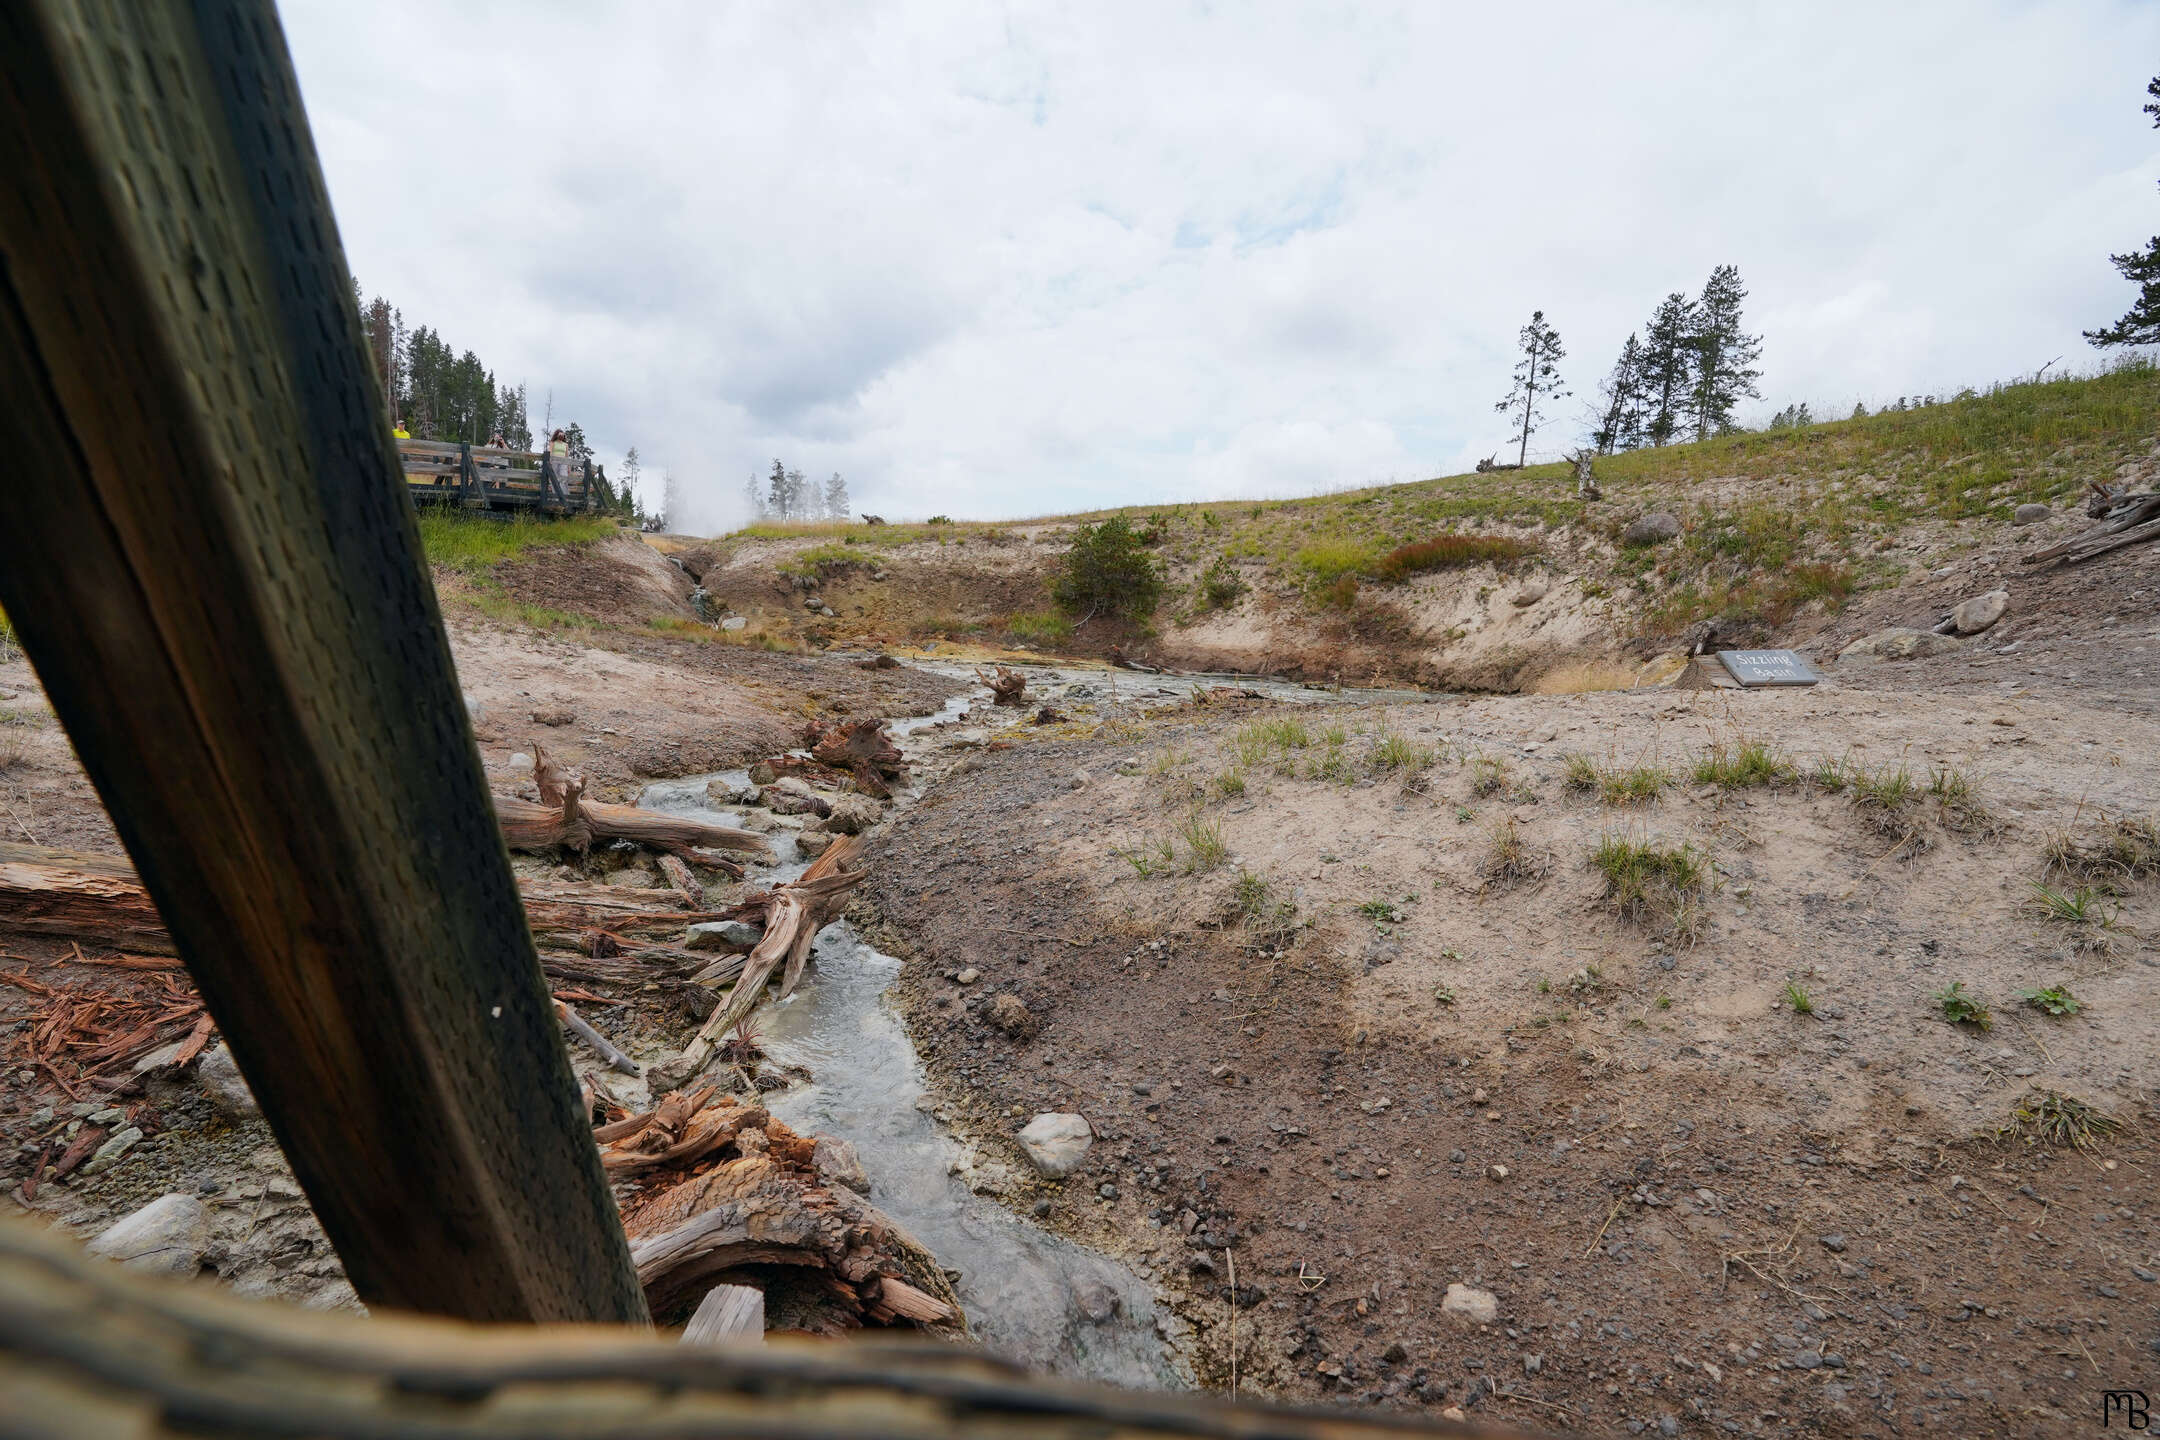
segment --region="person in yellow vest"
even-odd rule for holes
[[[398,439],[407,439],[411,438],[405,424],[402,420],[398,420],[394,422],[393,436]]]

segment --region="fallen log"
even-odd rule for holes
[[[753,832],[712,825],[635,806],[583,800],[584,777],[564,770],[536,741],[533,745],[538,803],[498,793],[491,797],[508,846],[514,850],[545,851],[563,847],[582,852],[595,841],[625,840],[673,855],[689,863],[723,871],[738,879],[743,872],[738,863],[698,854],[698,846],[770,855],[770,844]]]
[[[554,1003],[559,1017],[570,1032],[592,1049],[613,1069],[621,1073],[636,1075],[642,1070],[638,1064],[597,1030],[566,1002],[556,998]]]
[[[2123,547],[2160,537],[2160,492],[2117,491],[2095,484],[2088,499],[2087,513],[2103,522],[2052,546],[2022,558],[2022,564],[2033,565],[2056,561],[2073,565]]]
[[[176,953],[163,920],[126,859],[85,856],[33,846],[0,842],[0,925],[19,932],[89,939],[112,948],[168,955]]]

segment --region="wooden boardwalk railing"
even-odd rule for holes
[[[484,511],[534,510],[549,515],[576,514],[598,509],[605,499],[604,473],[589,459],[562,461],[548,453],[455,443],[402,438],[395,441],[411,497],[417,503],[437,503]]]

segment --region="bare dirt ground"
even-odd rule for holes
[[[2028,904],[2044,841],[2059,828],[2158,812],[2150,697],[2043,683],[1983,694],[1989,673],[1957,654],[1810,691],[1456,699],[1344,719],[1352,761],[1391,733],[1446,755],[1408,791],[1396,774],[1303,779],[1320,747],[1244,765],[1245,792],[1223,796],[1250,714],[1192,711],[1086,740],[1015,741],[932,790],[874,850],[868,891],[890,944],[912,947],[903,987],[912,1026],[957,1124],[979,1137],[983,1187],[1149,1269],[1198,1331],[1202,1375],[1291,1397],[1476,1410],[1512,1422],[1666,1434],[2059,1434],[2091,1422],[2103,1388],[2138,1385],[2157,1365],[2149,1107],[2160,1063],[2143,1023],[2160,999],[2151,881],[2130,887],[2109,932],[2045,921]],[[1739,791],[1688,783],[1696,758],[1745,735],[1799,761],[1970,777],[1990,815],[1958,817],[1925,799],[1906,818],[1925,849],[1902,857],[1847,792],[1796,783]],[[1613,913],[1589,856],[1606,834],[1693,847],[1715,866],[1692,943]],[[2037,1086],[2083,1099],[2133,1127],[2087,1153],[1992,1139]],[[1098,1132],[1086,1169],[1061,1185],[1040,1182],[1010,1139],[1029,1115],[1071,1109]],[[1655,803],[1610,807],[1566,787],[1567,752],[1680,775]],[[1512,821],[1537,878],[1508,887],[1486,876],[1497,827]],[[1947,1021],[1933,997],[1955,980],[1994,1007],[1991,1032]],[[984,1023],[995,994],[1017,994],[1045,1024],[1022,1042]],[[1499,1313],[1481,1325],[1442,1312],[1450,1284],[1491,1291]],[[2018,990],[2062,983],[2085,1004],[2069,1018],[2021,1006]],[[1228,849],[1212,870],[1186,839],[1194,809]],[[1257,929],[1238,904],[1244,875],[1266,884]]]

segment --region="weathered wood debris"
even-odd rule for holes
[[[744,871],[738,862],[705,853],[708,848],[770,854],[768,842],[751,832],[708,824],[639,807],[584,800],[584,777],[564,770],[536,743],[533,747],[538,803],[498,792],[492,798],[499,823],[510,849],[537,852],[560,848],[583,852],[596,841],[626,840],[739,879]]]
[[[891,798],[891,780],[905,779],[905,757],[884,730],[884,720],[869,717],[845,721],[811,720],[803,732],[812,762],[850,775],[859,791],[879,799]]]
[[[2096,484],[2089,487],[2086,506],[2087,515],[2099,522],[2069,539],[2025,557],[2022,564],[2035,565],[2053,562],[2076,564],[2123,547],[2160,537],[2160,491],[2135,491]]]
[[[976,679],[993,691],[993,705],[1021,707],[1025,702],[1026,679],[1023,674],[1003,664],[997,664],[992,672],[986,672],[978,667],[975,671]]]
[[[797,1134],[754,1101],[709,1086],[670,1094],[648,1113],[612,1115],[594,1130],[607,1174],[630,1185],[621,1206],[639,1277],[657,1322],[682,1323],[716,1284],[747,1286],[763,1291],[768,1327],[830,1336],[866,1326],[926,1327],[964,1335],[966,1326],[950,1283],[929,1251],[863,1197],[867,1184],[851,1146],[831,1138]]]

